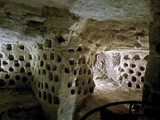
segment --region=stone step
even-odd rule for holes
[[[0,120],[44,120],[43,114],[41,106],[33,94],[33,92],[28,90],[17,90],[19,91],[11,90],[0,90]]]

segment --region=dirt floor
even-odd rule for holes
[[[107,79],[98,79],[94,81],[96,86],[93,94],[89,95],[90,96],[86,99],[84,107],[81,108],[75,120],[79,120],[84,114],[91,110],[95,108],[103,105],[109,103],[121,101],[132,100],[141,100],[142,94],[140,91],[131,91],[128,89],[124,87],[118,85],[114,82]],[[34,96],[33,97],[32,91],[28,92],[29,91],[21,91],[17,92],[6,90],[8,91],[2,91],[1,89],[0,94],[0,120],[10,120],[12,117],[12,120],[23,120],[21,119],[16,119],[23,116],[22,115],[22,114],[26,114],[24,117],[28,117],[26,115],[27,115],[34,112],[35,113],[35,116],[30,116],[30,118],[34,118],[37,117],[36,114],[39,112],[41,112],[39,108],[40,106],[38,102]],[[93,116],[86,120],[99,120],[99,114],[97,114]],[[15,116],[15,109],[11,110],[12,107],[20,111],[18,111],[19,116]],[[8,111],[9,111],[14,114],[11,115],[8,115],[8,113],[7,115]],[[26,108],[25,110],[23,109],[23,113],[21,112],[21,108]]]
[[[43,118],[42,109],[39,103],[33,94],[34,93],[30,90],[2,90],[1,88],[0,93],[0,120],[45,120],[40,118]]]
[[[109,103],[121,101],[136,100],[141,100],[142,98],[142,92],[140,91],[132,91],[127,88],[123,86],[120,86],[112,81],[108,81],[108,79],[96,79],[95,82],[96,86],[93,94],[89,96],[86,100],[86,105],[82,108],[78,114],[78,118],[77,116],[76,120],[80,118],[86,113],[91,110],[95,108],[103,105]],[[91,117],[86,120],[99,120],[99,115],[97,116],[98,115]]]

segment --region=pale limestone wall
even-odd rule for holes
[[[1,54],[1,70],[4,74],[9,74],[10,78],[14,80],[15,84],[14,87],[8,85],[8,78],[5,78],[5,75],[0,76],[4,79],[0,83],[1,84],[0,88],[26,88],[31,86],[37,98],[41,104],[43,108],[47,120],[52,120],[54,119],[61,120],[65,119],[70,120],[74,119],[75,111],[80,108],[83,101],[89,94],[93,92],[95,86],[93,81],[92,74],[91,66],[92,62],[92,56],[90,50],[85,47],[80,43],[80,39],[77,38],[76,32],[71,28],[69,32],[69,27],[74,24],[77,18],[73,16],[66,10],[58,9],[45,6],[41,9],[37,9],[30,7],[26,6],[22,6],[18,4],[4,3],[0,9],[1,23],[0,34],[1,46],[0,50]],[[16,81],[14,77],[18,75],[23,78],[23,75],[31,76],[33,79],[27,78],[27,82],[23,80]],[[4,60],[8,62],[7,66],[2,65]],[[14,65],[16,61],[20,64],[18,68]],[[30,62],[29,69],[25,66]],[[11,67],[16,70],[10,70]]]
[[[150,0],[124,0],[120,1],[114,0],[37,0],[32,0],[28,1],[24,0],[0,0],[3,1],[14,1],[18,3],[22,3],[28,5],[36,7],[41,7],[44,5],[50,6],[52,7],[56,7],[60,8],[69,9],[70,12],[75,14],[78,16],[88,19],[94,19],[100,21],[104,20],[109,20],[131,22],[137,23],[138,22],[143,22],[148,23],[151,21],[150,8]]]
[[[112,51],[108,52],[105,52],[103,53],[105,57],[105,61],[106,67],[105,72],[106,70],[106,75],[107,75],[109,79],[116,80],[117,80],[117,78],[119,74],[119,72],[117,70],[118,67],[121,63],[121,54],[118,52],[113,52],[115,51],[111,52]]]
[[[27,48],[27,44],[25,43],[18,43],[17,45],[17,42],[13,43],[7,42],[9,43],[5,42],[7,43],[0,44],[0,88],[4,88],[8,89],[12,88],[21,89],[31,88],[31,83],[30,85],[31,80],[33,80],[32,72],[33,66],[32,61],[33,59],[29,49]]]
[[[48,44],[44,45],[40,48],[36,47],[34,51],[36,51],[37,55],[37,57],[34,62],[35,62],[34,68],[35,67],[36,68],[34,72],[35,76],[35,79],[33,83],[32,82],[32,87],[45,112],[46,116],[47,119],[68,120],[72,120],[74,117],[75,110],[78,108],[83,101],[88,95],[89,94],[93,92],[94,88],[94,83],[93,81],[91,67],[90,69],[87,65],[92,61],[89,61],[91,57],[89,56],[85,57],[85,54],[78,50],[76,51],[71,51],[58,49],[54,50],[56,45],[51,41],[53,40],[49,40],[50,45],[48,47]]]
[[[101,21],[104,20],[122,21],[138,23],[139,22],[144,22],[149,23],[151,19],[150,10],[150,0],[123,0],[119,1],[115,0],[75,0],[74,4],[70,7],[70,11],[76,14],[85,18],[90,18]]]
[[[146,24],[136,24],[123,22],[101,21],[80,19],[69,12],[69,10],[50,7],[45,5],[41,8],[37,8],[31,7],[21,4],[16,4],[11,2],[7,3],[3,0],[0,6],[0,38],[2,47],[1,52],[5,57],[0,59],[8,61],[9,65],[10,66],[6,67],[7,72],[11,75],[11,71],[8,72],[9,68],[13,63],[12,56],[7,56],[8,53],[6,51],[5,44],[9,44],[16,49],[11,50],[15,60],[18,60],[27,71],[23,74],[28,75],[28,69],[23,65],[30,61],[30,71],[32,74],[33,79],[29,79],[31,83],[32,88],[35,94],[43,107],[44,111],[46,115],[47,119],[72,120],[74,116],[76,109],[80,107],[81,102],[86,98],[87,98],[88,94],[92,93],[94,88],[94,83],[92,77],[93,72],[91,69],[94,60],[93,58],[96,53],[111,49],[118,48],[148,48],[148,33]],[[32,55],[32,60],[28,60],[28,59],[24,57],[25,61],[22,61],[23,57],[21,56],[26,56],[28,54]],[[21,51],[17,45],[24,45],[25,52]],[[17,74],[20,70],[18,69],[13,76]],[[8,86],[3,85],[1,88],[7,88]],[[20,61],[19,59],[19,54],[24,54],[20,56]],[[25,84],[20,84],[22,88]],[[17,88],[16,84],[15,86],[11,88]],[[2,75],[3,79],[6,75]],[[1,64],[4,69],[5,67]],[[103,69],[106,70],[105,66]],[[6,78],[5,80],[8,85]],[[27,84],[28,86],[31,84]]]
[[[56,45],[52,40],[48,40],[43,44],[38,44],[34,42],[19,42],[21,43],[15,42],[3,42],[0,46],[0,89],[24,89],[32,88],[36,96],[40,102],[44,110],[47,119],[51,119],[64,120],[62,119],[72,120],[74,117],[76,109],[80,107],[84,100],[89,94],[93,92],[95,86],[93,80],[92,69],[87,65],[91,65],[91,55],[90,57],[88,51],[84,51],[83,47],[79,48],[74,51],[68,50],[55,49]]]
[[[92,66],[93,74],[93,79],[95,80],[96,79],[105,77],[107,73],[106,74],[107,70],[106,72],[106,67],[108,67],[105,62],[105,59],[107,59],[104,54],[105,53],[100,53],[95,55],[95,59]]]
[[[147,62],[148,58],[148,51],[146,50],[120,50],[118,51],[107,51],[103,53],[100,54],[101,58],[99,60],[97,56],[97,61],[94,67],[93,66],[94,75],[97,76],[102,77],[102,76],[112,80],[116,82],[121,86],[125,86],[125,87],[130,89],[131,90],[139,90],[141,91],[143,89],[144,77]],[[101,72],[98,71],[100,66],[102,66],[101,68],[105,68],[105,70],[103,69],[101,69]],[[94,77],[95,79],[97,78],[95,77]]]

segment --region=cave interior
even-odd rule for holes
[[[78,120],[87,112],[97,107],[105,104],[119,101],[138,100],[152,103],[152,105],[146,105],[143,109],[144,114],[159,116],[160,106],[160,65],[160,37],[160,0],[125,0],[121,1],[111,0],[39,0],[26,0],[1,0],[0,3],[0,120],[74,120]],[[97,115],[90,118],[90,120],[98,120]],[[124,111],[115,107],[114,111]]]

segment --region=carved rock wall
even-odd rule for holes
[[[75,110],[80,106],[83,101],[88,95],[89,94],[93,92],[94,88],[94,83],[93,81],[91,68],[88,67],[89,61],[90,63],[91,56],[84,56],[85,54],[80,50],[75,51],[67,50],[55,49],[56,44],[53,44],[52,40],[48,40],[47,43],[40,48],[37,46],[34,51],[36,51],[37,58],[36,58],[34,67],[36,68],[34,72],[35,76],[35,79],[32,85],[32,87],[37,97],[42,105],[45,112],[46,116],[47,119],[51,119],[64,120],[62,119],[72,120],[74,117]]]
[[[94,89],[94,85],[92,71],[90,67],[87,66],[92,63],[90,63],[91,56],[87,52],[88,56],[85,56],[84,51],[83,54],[80,48],[75,52],[68,50],[60,50],[54,49],[55,45],[52,40],[48,40],[44,45],[40,46],[33,42],[23,43],[12,42],[8,42],[1,44],[0,53],[0,62],[1,60],[0,69],[1,67],[0,76],[0,88],[11,89],[24,89],[32,88],[34,92],[41,104],[46,114],[46,119],[54,119],[61,120],[66,119],[71,120],[74,118],[74,114],[77,108],[81,106],[81,104],[88,94],[92,93]]]
[[[100,77],[105,76],[109,79],[113,80],[114,81],[120,85],[122,85],[130,89],[131,90],[139,90],[141,91],[143,87],[145,70],[146,70],[146,66],[148,58],[148,51],[146,50],[120,50],[118,51],[107,51],[97,55],[97,61],[95,65],[93,67],[94,76],[95,80],[97,76]],[[100,70],[102,71],[99,71]]]
[[[106,67],[107,66],[105,60],[106,62],[106,58],[104,53],[100,53],[95,55],[95,59],[93,63],[92,70],[93,68],[93,77],[95,81],[96,79],[106,77],[107,74]]]
[[[93,54],[80,43],[78,39],[74,30],[68,30],[75,22],[77,18],[71,15],[67,10],[52,8],[45,6],[41,9],[36,11],[35,9],[30,11],[25,8],[28,6],[20,6],[17,4],[13,4],[5,4],[1,9],[0,15],[2,24],[1,25],[0,40],[1,38],[0,49],[1,73],[0,88],[4,89],[9,88],[19,89],[32,87],[35,94],[42,106],[47,120],[52,119],[62,120],[65,119],[70,120],[74,119],[75,111],[80,107],[84,100],[89,94],[93,92],[95,86],[93,80],[91,67]],[[50,12],[52,11],[57,11],[54,13]],[[11,29],[15,29],[14,31]]]
[[[109,50],[117,48],[148,48],[148,36],[147,25],[142,23],[140,24],[136,24],[127,22],[101,21],[80,19],[69,12],[69,10],[46,6],[45,5],[41,8],[36,8],[22,4],[13,3],[11,2],[7,3],[3,0],[0,5],[0,38],[1,42],[0,55],[1,78],[0,82],[1,88],[29,88],[31,83],[32,88],[37,98],[40,102],[46,115],[46,119],[71,120],[74,118],[75,111],[89,94],[93,92],[95,86],[93,80],[92,75],[93,71],[91,70],[94,59],[94,55],[105,50]],[[114,73],[120,73],[116,80],[118,83],[118,78],[124,75],[115,67],[118,63],[114,63],[113,71],[118,70]],[[120,59],[120,64],[127,61],[129,66],[131,61]],[[129,69],[122,64],[121,67],[127,71]],[[105,71],[109,72],[108,68],[103,67]],[[111,57],[109,61],[118,59]],[[17,76],[17,75],[21,76],[19,82]],[[123,56],[123,53],[117,53],[122,56]],[[106,60],[104,64],[108,65]],[[136,63],[136,61],[132,61]],[[122,80],[127,82],[126,80]]]
[[[30,83],[33,78],[32,73],[33,66],[32,61],[33,59],[29,49],[25,46],[29,46],[25,43],[2,43],[4,44],[0,44],[0,88],[7,88],[7,89],[11,88],[22,89],[27,88],[31,88],[31,84]]]

